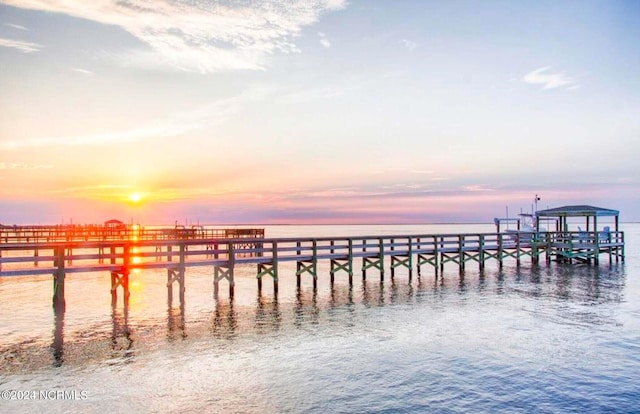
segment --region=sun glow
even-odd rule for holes
[[[138,192],[134,192],[130,194],[129,193],[128,199],[133,203],[138,203],[142,201],[143,197],[144,196],[140,193]]]

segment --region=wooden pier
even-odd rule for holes
[[[21,243],[95,241],[132,241],[155,240],[194,239],[230,238],[264,238],[264,228],[214,228],[197,225],[189,226],[176,225],[172,227],[157,226],[153,227],[145,227],[135,224],[126,224],[112,219],[104,224],[72,225],[36,225],[22,226],[0,225],[0,243]]]
[[[185,275],[187,267],[210,267],[214,291],[217,296],[221,280],[227,282],[230,296],[234,295],[234,273],[238,265],[255,265],[257,284],[260,292],[264,276],[272,279],[275,295],[278,291],[279,265],[287,262],[296,263],[297,286],[301,286],[301,277],[311,277],[315,288],[321,276],[318,271],[318,262],[329,262],[329,283],[334,283],[336,276],[345,275],[351,285],[355,271],[360,271],[364,280],[369,270],[375,270],[383,282],[388,269],[392,278],[398,268],[407,269],[410,280],[415,269],[419,276],[424,265],[434,269],[436,276],[444,270],[445,265],[455,265],[463,272],[468,264],[476,264],[481,271],[489,261],[497,262],[501,267],[505,260],[515,260],[518,264],[527,257],[536,264],[542,256],[546,262],[552,261],[598,263],[602,254],[608,256],[610,262],[624,260],[624,233],[620,231],[602,232],[565,232],[453,234],[300,238],[279,238],[245,237],[251,230],[234,229],[241,232],[232,237],[213,237],[208,233],[188,233],[188,238],[179,232],[149,237],[138,232],[101,241],[102,234],[95,236],[82,231],[70,240],[60,240],[53,236],[45,236],[41,233],[30,233],[29,240],[24,240],[25,233],[5,238],[0,243],[0,277],[35,275],[53,275],[53,300],[55,305],[64,307],[64,292],[65,276],[72,273],[107,272],[111,275],[111,291],[113,306],[117,301],[117,293],[121,287],[126,305],[129,297],[129,277],[132,271],[140,269],[163,269],[167,271],[168,298],[173,296],[173,285],[177,284],[182,303],[186,286]]]

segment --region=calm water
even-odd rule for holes
[[[422,277],[409,280],[406,270],[380,284],[378,275],[370,270],[364,283],[356,270],[352,289],[345,274],[338,273],[333,289],[329,286],[328,263],[321,263],[322,274],[315,294],[308,276],[299,293],[295,286],[295,264],[281,267],[280,291],[276,300],[267,281],[261,298],[257,294],[254,266],[238,269],[235,300],[213,298],[211,269],[188,269],[185,303],[168,303],[165,272],[143,272],[132,275],[132,296],[127,314],[121,304],[112,310],[109,274],[70,275],[66,282],[67,311],[56,317],[51,308],[51,277],[9,278],[0,280],[0,391],[67,392],[66,399],[18,401],[0,401],[0,412],[244,412],[249,413],[302,412],[442,412],[639,413],[640,407],[640,224],[623,224],[627,242],[625,264],[575,265],[531,265],[526,259],[520,269],[510,260],[501,271],[492,263],[482,274],[469,263],[463,276],[453,264],[438,279],[426,265]],[[493,226],[441,226],[267,226],[267,237],[493,231]]]

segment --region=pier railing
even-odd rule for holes
[[[92,241],[101,241],[164,240],[187,239],[236,238],[264,238],[264,228],[214,228],[201,226],[147,227],[131,224],[124,224],[113,226],[88,224],[90,225],[60,225],[0,226],[0,243],[34,243]]]

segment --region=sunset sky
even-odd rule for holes
[[[621,221],[640,221],[640,1],[539,1],[211,0],[0,0],[0,224],[101,222],[111,218],[144,223],[172,224],[178,222],[225,223],[362,223],[486,222],[509,211],[530,210],[535,194],[540,196],[539,208],[583,203],[621,210]]]

